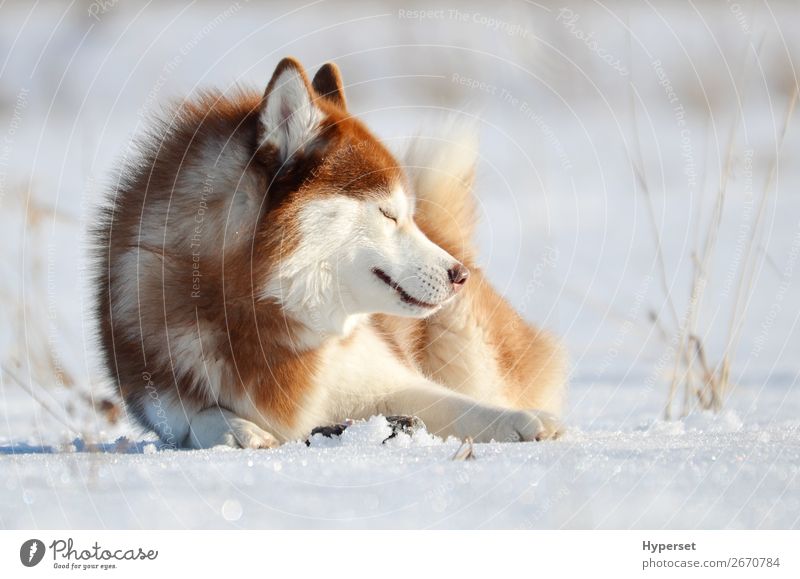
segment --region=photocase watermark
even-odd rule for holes
[[[669,103],[672,107],[676,125],[680,132],[680,142],[681,154],[684,160],[684,167],[683,172],[687,180],[687,186],[690,191],[694,190],[697,184],[697,170],[693,152],[691,136],[691,131],[688,126],[686,118],[686,111],[678,96],[676,91],[660,60],[656,59],[650,63],[658,79],[659,84],[663,87]]]
[[[157,432],[167,448],[174,450],[177,446],[174,434],[158,391],[152,379],[152,375],[145,370],[142,374],[142,380],[143,380],[150,399],[150,403],[154,409],[155,416],[160,420],[152,424],[153,430]]]
[[[404,9],[398,9],[397,15],[399,19],[416,20],[445,20],[448,10],[442,9]]]
[[[606,49],[594,38],[595,32],[586,32],[578,26],[580,15],[571,9],[565,7],[560,9],[556,16],[556,21],[561,23],[574,37],[582,42],[592,53],[596,54],[599,58],[622,76],[627,76],[630,74],[628,70],[622,63],[621,59],[612,54]]]
[[[678,355],[678,348],[688,331],[690,313],[696,310],[701,297],[706,289],[708,282],[704,276],[698,279],[690,298],[689,303],[685,313],[678,319],[678,328],[674,331],[670,340],[652,370],[643,382],[643,391],[648,393],[652,392],[657,381],[664,373],[668,363],[672,362],[674,364]]]
[[[191,296],[194,300],[201,297],[201,246],[205,214],[208,209],[208,198],[213,192],[212,176],[208,175],[204,180],[201,194],[194,220],[194,226],[190,241],[190,247],[192,256],[191,263],[192,287]]]
[[[77,546],[72,537],[65,539],[54,539],[47,548],[44,542],[38,539],[29,539],[20,546],[20,562],[26,567],[33,567],[41,563],[48,551],[52,557],[52,568],[62,570],[105,570],[116,569],[119,562],[148,561],[155,561],[159,554],[158,550],[141,547],[125,548],[112,547],[108,549],[97,541],[88,546]]]
[[[543,518],[556,506],[569,496],[572,492],[566,481],[560,480],[558,489],[555,495],[547,496],[543,492],[541,500],[537,498],[534,503],[535,507],[532,513],[525,513],[524,518],[517,523],[516,528],[520,530],[530,529],[540,525]],[[538,484],[527,491],[529,493],[535,493],[539,486]],[[568,482],[574,484],[576,479],[574,478]],[[598,459],[591,459],[595,461]]]
[[[781,271],[781,281],[779,285],[773,301],[760,325],[760,329],[759,334],[755,337],[750,355],[752,358],[758,358],[765,347],[768,336],[778,316],[781,312],[783,308],[782,304],[791,285],[800,252],[800,221],[796,229],[789,252],[788,256]]]
[[[478,90],[494,96],[498,96],[502,89],[493,84],[457,73],[453,73],[450,78],[451,82],[470,89],[471,90]]]
[[[95,0],[88,6],[87,11],[90,17],[94,18],[98,23],[101,19],[101,16],[105,14],[116,6],[119,0]]]
[[[455,72],[450,77],[450,81],[466,88],[483,92],[497,98],[504,104],[510,106],[516,110],[527,120],[532,122],[540,131],[545,140],[549,143],[564,170],[571,170],[573,166],[563,144],[552,128],[528,101],[519,98],[505,88],[465,75]]]
[[[57,325],[58,313],[58,309],[56,299],[56,281],[55,267],[56,261],[54,244],[48,242],[47,249],[47,262],[46,271],[47,277],[46,284],[47,304],[46,308],[48,321],[47,338],[47,344],[50,351],[50,357],[52,361],[53,370],[58,386],[64,387],[66,383],[64,369],[58,347],[58,329]]]
[[[626,338],[635,327],[643,305],[653,279],[652,275],[647,275],[639,286],[634,295],[634,299],[625,316],[625,319],[616,336],[612,342],[595,374],[596,379],[602,377],[612,365],[619,355],[620,349],[624,343]]]
[[[8,169],[16,137],[16,135],[23,118],[23,112],[27,108],[29,99],[30,89],[23,87],[17,94],[9,123],[4,137],[0,145],[0,204],[5,195],[7,184]]]
[[[448,9],[398,9],[397,18],[405,20],[427,21],[436,20],[446,20],[464,23],[476,24],[492,31],[501,33],[506,35],[527,38],[532,35],[531,31],[520,24],[494,17],[478,11],[463,11],[456,8]]]
[[[449,479],[444,483],[436,486],[428,490],[425,494],[425,502],[429,504],[433,511],[440,513],[446,510],[450,500],[457,488],[468,484],[470,480],[468,472],[462,469],[457,472],[455,479]]]
[[[250,0],[244,0],[241,2],[237,1],[230,5],[224,10],[197,30],[190,40],[183,44],[175,56],[165,63],[159,76],[146,97],[144,105],[137,112],[138,118],[144,118],[147,112],[158,99],[161,92],[169,77],[180,67],[184,60],[201,41],[231,17],[240,11],[243,3],[247,3]]]
[[[730,0],[726,0],[729,10],[736,20],[740,28],[745,35],[750,35],[752,31],[751,27],[740,3]]]
[[[555,152],[564,170],[571,170],[573,166],[564,146],[552,128],[528,101],[519,98],[505,88],[501,88],[497,96],[505,104],[510,106],[518,111],[525,119],[534,123]]]
[[[524,313],[528,303],[532,300],[536,291],[544,287],[543,279],[547,271],[554,269],[560,259],[560,251],[556,248],[550,246],[546,246],[534,269],[532,276],[528,280],[523,297],[523,302],[520,312]]]
[[[517,23],[510,22],[497,18],[486,15],[480,12],[473,12],[461,11],[457,9],[449,9],[449,16],[450,19],[462,22],[469,22],[480,25],[494,31],[502,33],[508,36],[517,36],[522,38],[526,38],[531,34],[529,30]]]
[[[539,129],[542,135],[552,148],[561,165],[562,169],[569,171],[574,167],[569,157],[563,144],[556,134],[554,130],[534,108],[526,101],[522,101],[504,89],[501,93],[501,98],[506,102],[516,107],[526,120],[533,122],[535,126]]]
[[[753,179],[753,163],[754,151],[751,147],[744,151],[744,164],[743,177],[744,197],[741,214],[741,220],[734,250],[733,257],[729,265],[727,274],[722,287],[721,297],[727,297],[730,293],[736,273],[740,266],[744,249],[751,234],[753,226],[754,202]]]
[[[73,538],[54,540],[49,547],[52,554],[54,569],[84,570],[102,570],[117,569],[117,562],[150,561],[157,559],[160,551],[153,549],[147,549],[142,547],[128,548],[106,548],[97,541],[87,547],[76,547]]]
[[[45,544],[41,540],[35,539],[29,539],[23,543],[20,549],[20,562],[26,567],[33,567],[39,564],[42,560],[46,552]]]
[[[509,329],[512,330],[524,319],[529,306],[538,290],[544,287],[543,279],[548,271],[554,269],[560,259],[560,251],[556,248],[547,245],[538,259],[531,276],[526,284],[524,293],[517,308],[520,316],[514,317]]]

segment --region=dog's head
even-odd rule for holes
[[[269,246],[271,268],[262,295],[280,303],[285,310],[304,319],[309,315],[321,317],[369,313],[381,313],[424,318],[446,303],[465,283],[470,273],[461,263],[426,237],[414,221],[414,197],[395,158],[361,123],[348,114],[339,71],[334,64],[325,64],[310,83],[301,65],[293,59],[284,59],[278,66],[266,90],[259,114],[258,154],[269,172],[267,226],[263,243]]]

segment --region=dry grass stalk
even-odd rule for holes
[[[104,397],[94,400],[91,395],[78,392],[64,404],[48,397],[54,386],[73,387],[76,381],[70,371],[60,363],[54,338],[64,330],[57,327],[48,312],[53,296],[47,291],[53,291],[48,266],[50,257],[42,233],[48,225],[54,230],[57,223],[64,223],[71,226],[77,223],[76,219],[38,201],[28,188],[19,188],[19,194],[7,198],[14,202],[5,208],[4,215],[18,228],[22,246],[22,254],[13,246],[6,248],[5,262],[9,268],[6,279],[11,282],[0,286],[0,297],[7,306],[8,320],[12,347],[0,357],[0,378],[7,377],[29,395],[44,412],[52,417],[72,434],[86,439],[86,433],[74,424],[77,419],[77,408],[82,405],[111,424],[119,419],[119,406],[113,401]]]
[[[476,457],[474,453],[474,447],[472,438],[467,437],[461,445],[453,456],[451,460],[456,461],[461,461],[474,460]]]
[[[738,345],[746,316],[747,306],[752,295],[759,258],[765,256],[754,249],[756,245],[755,241],[761,228],[767,203],[777,172],[777,164],[798,99],[798,87],[795,86],[788,104],[781,133],[776,146],[776,153],[771,161],[759,203],[755,222],[750,231],[745,257],[736,289],[735,298],[728,331],[728,341],[720,364],[719,377],[716,387],[716,395],[719,400],[729,389],[731,357]]]
[[[711,264],[715,253],[724,210],[729,178],[732,172],[736,137],[740,123],[744,116],[744,104],[737,91],[737,114],[733,117],[727,148],[724,167],[721,172],[714,210],[706,228],[706,237],[698,260],[697,253],[693,254],[693,273],[686,332],[681,340],[681,347],[689,353],[691,365],[700,353],[704,353],[703,342],[697,331],[698,314],[701,309]],[[691,401],[696,398],[702,408],[717,411],[721,408],[722,401],[716,372],[710,372],[704,356],[703,370],[704,377],[700,389],[695,389],[688,379],[684,376],[684,394],[681,416],[689,414]],[[664,415],[669,419],[679,376],[676,363],[673,375],[670,393]],[[744,86],[748,69],[748,58],[744,55],[736,86]],[[763,36],[754,49],[754,55],[757,60],[763,44]]]
[[[707,274],[715,247],[720,225],[728,176],[731,172],[732,138],[714,214],[710,223],[705,245],[703,263],[697,268],[693,281],[693,292],[699,288],[696,299],[692,299],[687,345],[692,357],[699,364],[703,376],[700,388],[696,389],[686,388],[683,403],[683,415],[688,413],[691,400],[695,399],[701,409],[719,411],[730,388],[730,372],[732,356],[738,345],[746,316],[747,306],[752,295],[756,273],[759,269],[759,259],[764,260],[767,253],[755,250],[766,207],[776,174],[778,160],[797,101],[798,95],[796,86],[789,102],[780,136],[776,145],[776,154],[771,163],[759,202],[755,223],[750,231],[745,258],[740,268],[733,309],[730,316],[727,343],[719,364],[712,368],[708,362],[702,338],[693,331],[706,282]],[[672,402],[670,397],[665,414],[668,418]],[[673,384],[679,379],[676,371],[673,380]],[[675,394],[672,387],[670,393]]]
[[[24,381],[14,372],[6,366],[0,364],[0,376],[8,376],[24,390],[36,403],[56,420],[71,432],[77,434],[82,431],[71,424],[70,424],[66,418],[57,412],[41,397],[40,397],[32,386]],[[37,387],[42,388],[39,384]],[[0,383],[4,382],[0,379]]]
[[[670,420],[679,385],[684,384],[682,415],[688,414],[693,400],[702,408],[718,411],[729,389],[731,357],[739,341],[748,303],[751,296],[760,255],[767,252],[754,252],[770,190],[776,174],[778,155],[773,159],[759,204],[755,225],[751,230],[745,259],[741,268],[728,333],[728,342],[719,364],[713,368],[709,362],[704,345],[704,337],[697,330],[698,317],[701,310],[710,270],[715,255],[725,208],[729,178],[732,172],[736,138],[744,110],[742,99],[737,99],[737,112],[733,120],[723,167],[721,171],[713,209],[705,227],[705,236],[701,246],[692,253],[692,275],[689,304],[683,320],[679,317],[672,298],[663,253],[663,246],[645,170],[639,135],[637,104],[643,105],[642,100],[632,83],[630,83],[630,102],[634,144],[636,155],[628,154],[639,190],[645,194],[650,225],[654,238],[655,254],[661,286],[671,314],[671,321],[679,335],[664,414]],[[781,150],[789,123],[797,101],[796,87],[787,110],[785,121],[777,146],[778,152]],[[650,317],[664,340],[669,340],[670,333],[661,323],[657,313],[651,312]],[[749,59],[744,57],[737,85],[744,86]],[[756,45],[745,48],[758,58],[764,38]],[[695,236],[695,243],[699,246],[699,227]],[[700,385],[694,386],[696,378]]]

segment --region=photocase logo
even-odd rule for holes
[[[20,549],[20,559],[23,565],[27,567],[33,567],[40,563],[45,554],[45,546],[43,542],[37,539],[30,539],[23,543]]]

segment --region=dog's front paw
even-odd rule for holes
[[[275,448],[280,445],[279,441],[271,434],[250,421],[239,418],[234,418],[229,421],[229,430],[223,433],[216,445],[226,445],[234,448],[251,449],[266,449]]]
[[[555,415],[539,410],[529,410],[525,411],[507,411],[499,419],[492,438],[496,441],[501,442],[536,441],[558,438],[563,431],[560,421]]]
[[[536,416],[540,422],[542,427],[535,440],[541,440],[556,439],[562,436],[565,430],[564,426],[559,417],[551,413],[541,410],[531,409],[526,411],[528,414],[532,414]]]
[[[245,448],[249,449],[262,448],[276,448],[280,443],[274,436],[251,421],[244,419],[225,409],[214,407],[199,412],[192,418],[189,432],[183,445],[189,448],[200,449],[210,448],[216,446],[228,446],[234,448]]]

